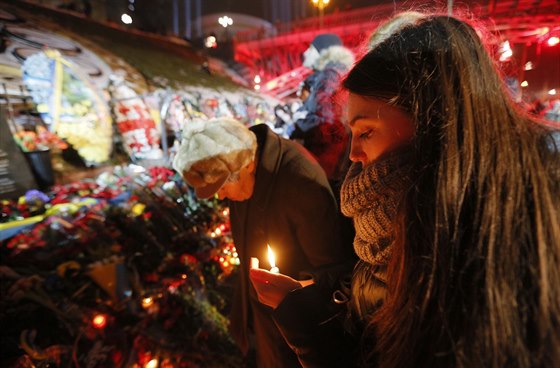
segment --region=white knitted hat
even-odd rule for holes
[[[195,188],[196,195],[200,198],[208,198],[214,195],[224,184],[231,175],[238,172],[254,160],[257,146],[256,137],[247,127],[235,120],[228,118],[215,118],[207,121],[197,121],[187,124],[183,131],[183,139],[173,163],[174,169],[181,174],[188,184]]]

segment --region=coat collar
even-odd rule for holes
[[[257,167],[255,175],[255,191],[251,199],[254,204],[259,210],[264,211],[267,207],[276,182],[276,176],[280,167],[282,155],[282,141],[280,137],[271,131],[266,124],[260,124],[249,128],[257,136],[258,150],[258,158]]]

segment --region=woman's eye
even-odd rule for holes
[[[371,137],[373,133],[373,130],[371,129],[369,129],[359,134],[359,138],[362,139],[367,139]]]

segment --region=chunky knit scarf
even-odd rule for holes
[[[386,265],[391,256],[394,238],[394,223],[398,206],[410,182],[410,166],[408,162],[409,154],[395,153],[379,159],[363,168],[359,162],[351,165],[341,189],[341,209],[343,214],[353,218],[356,233],[354,241],[354,249],[360,259],[372,265]]]

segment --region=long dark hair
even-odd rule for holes
[[[388,268],[388,297],[381,309],[372,315],[363,341],[374,342],[375,348],[365,347],[383,367],[551,367],[560,362],[560,223],[559,154],[553,149],[550,133],[517,108],[509,96],[495,65],[474,29],[464,22],[452,17],[411,13],[392,21],[372,38],[369,50],[350,71],[342,85],[350,92],[383,100],[406,110],[414,117],[416,126],[413,184],[403,203],[394,253]]]

